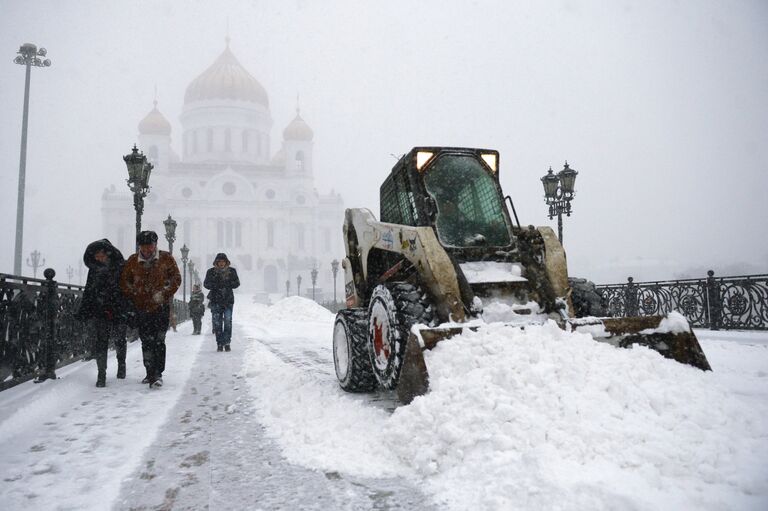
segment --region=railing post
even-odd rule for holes
[[[56,379],[55,369],[57,361],[56,344],[56,324],[58,303],[57,292],[57,282],[52,279],[55,277],[55,271],[51,268],[47,268],[44,272],[44,276],[46,280],[41,291],[44,295],[44,338],[42,358],[39,361],[39,368],[40,372],[35,382],[38,383],[50,379]]]
[[[712,330],[719,330],[722,314],[722,306],[719,285],[714,277],[714,271],[712,270],[707,271],[708,276],[706,282],[707,314],[709,322],[709,328]]]
[[[628,277],[628,282],[625,291],[625,317],[631,317],[638,316],[638,286],[633,281],[633,277]]]

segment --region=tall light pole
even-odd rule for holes
[[[141,218],[143,213],[144,199],[149,192],[149,179],[153,165],[147,162],[146,156],[137,149],[136,145],[133,146],[132,153],[123,157],[127,166],[129,177],[127,181],[128,186],[134,197],[134,206],[136,213],[136,239],[141,231]],[[138,253],[138,241],[136,241],[135,249]]]
[[[334,286],[334,304],[335,304],[337,300],[336,287],[336,278],[338,273],[339,267],[339,261],[335,259],[331,262],[332,274],[333,274]]]
[[[169,253],[173,254],[173,243],[176,239],[175,234],[177,223],[169,214],[167,219],[163,223],[165,227],[166,232],[165,237],[169,244]]]
[[[574,197],[574,193],[575,179],[578,172],[570,168],[567,161],[566,161],[563,169],[555,175],[550,167],[548,173],[541,178],[545,193],[545,202],[549,207],[549,211],[548,215],[550,219],[558,216],[558,238],[561,244],[563,240],[562,231],[562,214],[570,215],[572,211],[571,206],[571,201]]]
[[[183,294],[183,300],[186,304],[186,271],[188,259],[189,248],[184,244],[180,250],[181,252],[181,259],[183,263],[183,280],[182,284]]]
[[[318,273],[317,267],[313,267],[313,268],[310,273],[311,277],[312,285],[312,300],[315,301],[315,292],[316,284]]]
[[[41,252],[35,250],[30,253],[30,257],[28,257],[26,262],[29,267],[33,268],[33,278],[36,278],[36,273],[38,268],[45,265],[45,260],[43,257],[41,261]]]
[[[297,275],[297,296],[301,297],[300,293],[300,289],[302,278],[300,275]]]
[[[188,265],[190,277],[190,290],[195,283],[196,285],[195,277],[194,279],[195,273],[195,266],[193,261],[189,259]]]
[[[287,279],[285,283],[286,287],[286,297],[289,297],[290,289],[290,279]]]
[[[21,275],[21,266],[23,238],[23,226],[26,168],[27,136],[31,67],[49,67],[52,62],[48,59],[40,60],[47,55],[47,50],[43,48],[38,49],[35,44],[25,43],[20,48],[14,62],[20,65],[25,65],[26,71],[22,127],[20,157],[18,186],[16,230],[14,264],[14,274]]]

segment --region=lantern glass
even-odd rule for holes
[[[554,175],[552,169],[550,168],[547,174],[543,177],[541,179],[544,189],[546,199],[557,199],[557,191],[559,180],[558,176]]]
[[[166,230],[166,234],[168,238],[175,238],[176,221],[172,219],[170,214],[167,219],[163,223]]]
[[[184,244],[181,249],[182,259],[182,261],[186,262],[187,258],[188,258],[189,248]]]
[[[563,170],[558,173],[561,183],[563,193],[570,196],[574,193],[575,184],[575,180],[578,172],[570,168],[566,162]]]

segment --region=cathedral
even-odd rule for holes
[[[214,63],[187,86],[180,121],[182,128],[180,153],[171,146],[171,125],[159,110],[155,101],[154,108],[138,123],[138,146],[154,166],[150,179],[150,192],[145,201],[142,229],[155,230],[160,238],[160,248],[167,249],[163,222],[170,214],[177,223],[174,255],[182,269],[179,248],[189,246],[189,257],[202,277],[218,252],[225,252],[241,277],[242,289],[261,301],[299,292],[297,278],[301,279],[301,296],[312,297],[311,270],[317,269],[316,299],[333,299],[334,281],[330,262],[343,257],[342,228],[344,211],[342,199],[337,193],[320,194],[314,186],[313,131],[302,118],[297,105],[296,115],[283,130],[279,150],[273,153],[271,135],[272,124],[267,91],[239,62],[231,50],[228,38],[226,47]],[[128,253],[132,252],[135,233],[135,215],[132,196],[126,186],[110,186],[102,196],[103,227],[107,237]],[[187,290],[191,279],[187,274]]]

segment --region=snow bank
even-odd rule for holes
[[[293,296],[284,298],[271,306],[260,304],[249,304],[246,309],[249,316],[252,320],[279,321],[333,321],[335,315],[328,310],[312,300],[296,296]]]
[[[730,394],[713,372],[705,372],[667,360],[645,347],[626,350],[595,342],[587,335],[563,332],[553,322],[523,330],[494,325],[444,342],[426,356],[430,374],[430,393],[397,410],[390,420],[388,441],[401,460],[423,475],[431,491],[450,509],[611,509],[746,509],[768,498],[768,479],[765,406],[759,412]]]
[[[322,321],[308,321],[315,305],[305,300],[287,301],[259,313],[273,315],[267,329],[255,322],[243,328],[263,337],[250,347],[248,376],[262,422],[292,462],[313,468],[370,477],[399,475],[413,481],[434,497],[440,509],[458,510],[623,509],[644,510],[671,509],[767,509],[768,501],[768,346],[705,345],[715,370],[707,373],[666,359],[642,346],[622,350],[593,340],[588,334],[562,331],[552,322],[522,330],[495,323],[444,342],[425,354],[431,380],[430,392],[388,415],[374,396],[343,393],[335,379],[331,349],[332,316],[329,312]]]

